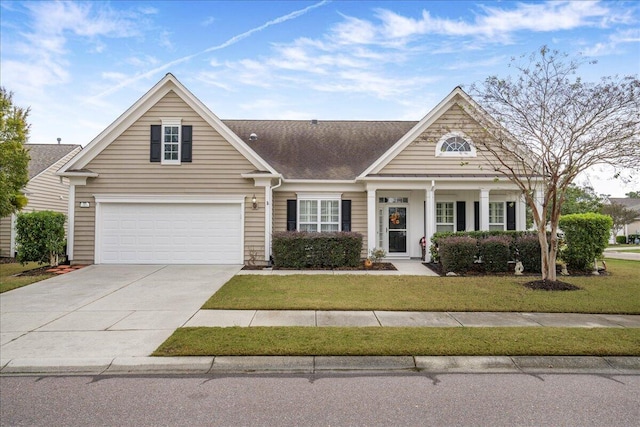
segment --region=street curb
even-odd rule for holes
[[[216,356],[200,357],[129,357],[82,359],[24,359],[0,360],[0,375],[85,375],[184,374],[197,375],[270,373],[291,373],[312,374],[336,372],[373,373],[397,372],[446,373],[518,373],[531,374],[574,373],[615,375],[626,374],[640,375],[640,357],[600,356]]]

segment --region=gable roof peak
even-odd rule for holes
[[[84,169],[90,161],[96,157],[128,128],[139,119],[168,93],[172,91],[180,98],[258,169],[265,170],[275,173],[273,168],[235,134],[171,73],[168,73],[103,131],[90,142],[80,154],[64,165],[57,174],[64,175],[67,171]]]

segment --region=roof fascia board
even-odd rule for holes
[[[178,94],[190,106],[204,118],[206,122],[218,132],[248,160],[259,170],[266,170],[273,174],[279,173],[252,149],[237,135],[228,127],[205,105],[173,76],[169,74],[172,78],[172,82],[181,90]]]
[[[172,90],[192,108],[210,125],[217,131],[258,169],[266,169],[273,173],[277,172],[251,149],[216,116],[169,72],[146,93],[102,132],[89,143],[83,150],[60,169],[59,173],[63,174],[70,169],[82,169],[120,135],[125,130],[134,123],[164,96]]]
[[[373,173],[377,173],[385,166],[430,126],[446,111],[453,105],[453,101],[456,96],[464,93],[461,88],[457,87],[446,97],[421,120],[416,125],[391,147],[367,169],[358,176],[358,179],[363,178],[368,175]]]
[[[71,151],[56,160],[48,166],[42,171],[29,180],[29,182],[33,181],[34,180],[50,170],[66,157],[70,155],[72,155],[72,156],[67,162],[71,160],[76,153],[81,150],[82,147],[79,145]],[[60,170],[58,169],[52,173],[57,176],[57,170]]]
[[[361,179],[370,174],[374,174],[379,172],[394,158],[448,110],[452,106],[456,103],[455,98],[460,97],[470,108],[473,111],[480,115],[494,126],[504,128],[492,117],[472,98],[458,86],[434,108],[417,124],[395,144],[360,175],[356,179]],[[521,150],[512,135],[505,129],[504,129],[515,149]]]

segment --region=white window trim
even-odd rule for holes
[[[490,231],[492,226],[501,226],[502,230],[506,230],[506,202],[502,201],[493,201],[489,202],[489,225]],[[502,212],[503,222],[499,223],[495,222],[491,222],[492,218],[491,217],[491,205],[494,204],[501,204],[502,206]]]
[[[436,226],[436,230],[439,226],[452,226],[453,233],[454,232],[456,232],[456,206],[454,201],[443,200],[445,201],[440,200],[440,201],[435,202],[435,209],[434,214]],[[444,204],[444,203],[448,204],[452,204],[453,208],[453,222],[449,223],[443,222],[438,222],[438,218],[437,213],[438,204]]]
[[[182,130],[181,122],[181,118],[166,118],[162,120],[161,135],[161,165],[180,165],[181,161]],[[177,160],[165,160],[165,127],[170,127],[178,127],[178,156]]]
[[[477,157],[476,147],[471,138],[464,133],[460,131],[454,131],[446,134],[442,136],[439,140],[436,145],[435,152],[435,157],[453,157],[462,158],[473,157]],[[470,151],[464,152],[442,152],[441,150],[442,146],[446,141],[453,137],[459,137],[466,140],[470,146]]]
[[[323,224],[336,224],[336,222],[322,222],[321,205],[322,201],[338,201],[338,212],[337,231],[341,231],[341,224],[342,214],[341,210],[342,206],[341,201],[342,193],[297,193],[296,221],[297,229],[299,232],[302,221],[301,222],[300,215],[301,211],[300,206],[300,201],[316,201],[318,202],[316,206],[317,211],[316,215],[317,219],[315,223],[317,227],[317,232],[322,232],[321,228]],[[313,224],[309,222],[304,222],[304,224]]]

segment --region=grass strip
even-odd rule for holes
[[[228,328],[206,327],[179,328],[154,352],[153,356],[221,356],[226,355],[249,356],[265,355],[298,356],[381,356],[404,355],[444,356],[449,355],[485,356],[490,355],[581,355],[604,356],[640,356],[640,328],[619,328],[546,328],[524,327],[472,328],[358,327],[232,327]]]
[[[0,293],[6,292],[15,289],[52,277],[55,274],[48,273],[40,275],[28,276],[14,276],[17,274],[44,266],[44,265],[33,262],[23,265],[16,263],[6,263],[0,264]]]
[[[580,287],[579,291],[555,291],[531,290],[522,285],[536,277],[495,276],[449,277],[357,275],[299,275],[281,276],[239,275],[232,278],[203,305],[202,309],[323,310],[448,311],[555,312],[580,313],[640,314],[640,283],[638,276],[640,265],[639,261],[612,260],[606,262],[610,273],[606,276],[568,276],[559,279]]]

